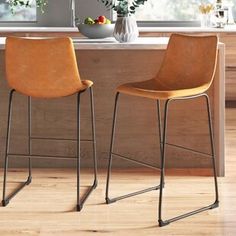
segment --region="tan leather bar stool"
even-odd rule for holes
[[[108,204],[122,199],[153,190],[160,189],[158,218],[159,226],[164,226],[170,223],[206,210],[215,208],[219,206],[218,193],[217,176],[216,171],[214,142],[213,137],[210,105],[209,98],[206,92],[212,84],[215,72],[217,56],[217,43],[218,41],[216,36],[192,36],[173,34],[170,38],[169,42],[162,65],[155,78],[145,81],[129,83],[118,86],[115,101],[109,159],[106,190],[106,203]],[[162,208],[164,181],[165,165],[165,156],[166,144],[167,125],[169,106],[171,102],[178,100],[194,99],[204,97],[206,101],[206,106],[208,114],[208,119],[211,149],[211,154],[209,155],[212,160],[212,167],[214,174],[215,200],[212,204],[167,220],[162,220]],[[157,101],[157,105],[159,130],[161,166],[160,171],[160,185],[149,188],[139,191],[114,198],[109,198],[109,187],[111,171],[112,161],[113,156],[117,156],[130,161],[134,160],[113,152],[117,110],[118,99],[120,94],[124,94],[152,99]],[[164,115],[164,123],[162,129],[160,106],[160,100],[165,100]],[[143,165],[143,162],[134,161]],[[188,151],[185,147],[181,147]],[[193,151],[202,154],[201,152]]]
[[[77,160],[77,211],[81,210],[86,200],[90,194],[97,185],[97,171],[96,148],[95,130],[94,109],[93,92],[92,88],[93,82],[88,80],[81,80],[77,66],[76,57],[72,41],[69,37],[62,38],[40,39],[31,39],[11,37],[6,39],[6,77],[9,85],[12,89],[9,96],[9,104],[7,130],[5,159],[4,170],[3,195],[2,205],[6,206],[9,202],[22,188],[31,183],[31,157],[46,157],[32,154],[31,143],[31,139],[40,139],[31,135],[31,98],[49,99],[77,95],[77,140],[77,153],[76,157],[69,157],[73,159]],[[9,152],[10,136],[10,129],[12,114],[12,99],[15,91],[21,94],[28,96],[28,154],[18,154]],[[8,167],[8,161],[9,157],[15,155],[24,156],[29,158],[29,170],[28,179],[17,189],[6,197],[6,183]],[[92,142],[93,148],[93,164],[94,178],[93,183],[82,197],[80,197],[80,141],[88,141]],[[90,95],[91,118],[92,132],[92,136],[91,140],[82,140],[80,137],[80,100],[81,94],[89,89]],[[64,156],[46,156],[49,158],[68,158]]]

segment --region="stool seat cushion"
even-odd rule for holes
[[[127,83],[119,86],[117,89],[118,92],[130,95],[144,97],[154,99],[161,99],[165,100],[166,99],[197,95],[204,92],[208,89],[210,85],[209,83],[205,84],[195,87],[177,87],[171,86],[173,87],[168,87],[160,82],[156,79],[150,79],[152,80],[148,80],[139,82]]]

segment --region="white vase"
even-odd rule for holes
[[[206,14],[201,14],[201,26],[202,28],[206,28],[211,26],[211,14],[209,13],[204,13]]]
[[[136,40],[138,38],[139,34],[139,33],[136,20],[134,17],[135,16],[128,16],[126,17],[118,17],[116,22],[114,30],[114,34],[113,34],[116,40],[121,43],[126,42],[132,42]]]

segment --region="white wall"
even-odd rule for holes
[[[77,7],[78,15],[82,20],[88,16],[90,16],[93,18],[94,18],[100,15],[104,15],[109,18],[111,18],[111,11],[107,11],[105,7],[101,2],[97,2],[97,0],[77,0]]]

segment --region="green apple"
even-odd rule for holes
[[[84,20],[84,24],[95,24],[94,20],[90,17],[88,17]]]
[[[105,24],[111,24],[111,20],[107,19],[106,20]]]

